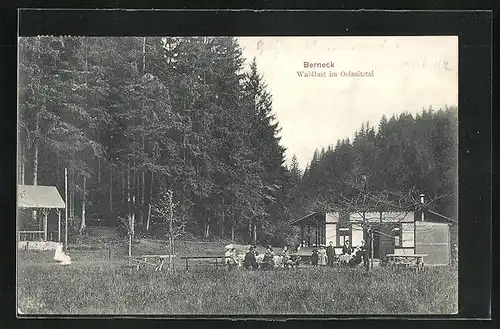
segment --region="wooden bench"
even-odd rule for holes
[[[139,255],[137,256],[126,256],[129,260],[129,264],[130,264],[135,267],[136,267],[138,271],[142,265],[143,266],[149,265],[153,267],[155,271],[160,271],[162,270],[166,260],[170,258],[170,255]],[[175,258],[175,255],[171,256]]]
[[[188,263],[190,259],[215,259],[215,265],[218,266],[218,259],[220,259],[223,261],[220,263],[224,264],[224,258],[225,260],[226,256],[184,256],[180,258],[184,260],[185,260],[186,267],[186,271],[187,271],[189,267]]]
[[[407,255],[399,254],[386,254],[389,265],[396,266],[404,266],[406,267],[411,266],[415,266],[418,272],[424,268],[424,257],[428,256],[426,255],[428,254],[411,254]]]

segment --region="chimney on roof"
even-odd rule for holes
[[[420,201],[422,205],[421,210],[421,221],[424,222],[424,210],[423,206],[425,203],[425,196],[422,192],[422,194],[420,194]]]

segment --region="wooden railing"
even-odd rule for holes
[[[18,231],[18,241],[43,241],[44,239],[44,231]],[[47,241],[57,241],[58,237],[58,236],[57,232],[48,232],[47,235]]]

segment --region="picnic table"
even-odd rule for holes
[[[190,259],[215,259],[215,264],[217,267],[218,263],[218,259],[222,259],[222,264],[224,264],[224,259],[228,257],[225,256],[184,256],[180,258],[184,260],[185,260],[186,267],[186,271],[189,269],[188,262]]]
[[[127,256],[129,259],[133,264],[134,267],[135,265],[138,271],[141,266],[142,265],[148,265],[153,266],[155,271],[160,271],[162,270],[166,260],[170,258],[170,255],[138,255],[136,256]],[[175,255],[171,256],[175,258]]]
[[[424,257],[428,256],[426,254],[387,254],[388,263],[391,265],[416,266],[417,270],[418,271],[423,269],[424,265]]]

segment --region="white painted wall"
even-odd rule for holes
[[[328,223],[328,219],[327,218],[326,231],[326,245],[328,246],[330,241],[333,241],[334,247],[336,244],[336,234],[337,224],[334,224]]]
[[[415,254],[414,249],[407,249],[399,248],[395,248],[395,252],[393,252],[397,255],[411,255]]]
[[[363,239],[363,229],[361,224],[352,224],[352,239],[351,244],[353,247],[360,246]]]
[[[327,212],[326,215],[326,223],[335,223],[339,222],[339,214],[338,212],[332,213]]]
[[[410,247],[414,248],[415,244],[414,237],[414,223],[402,223],[402,240],[403,247]]]

